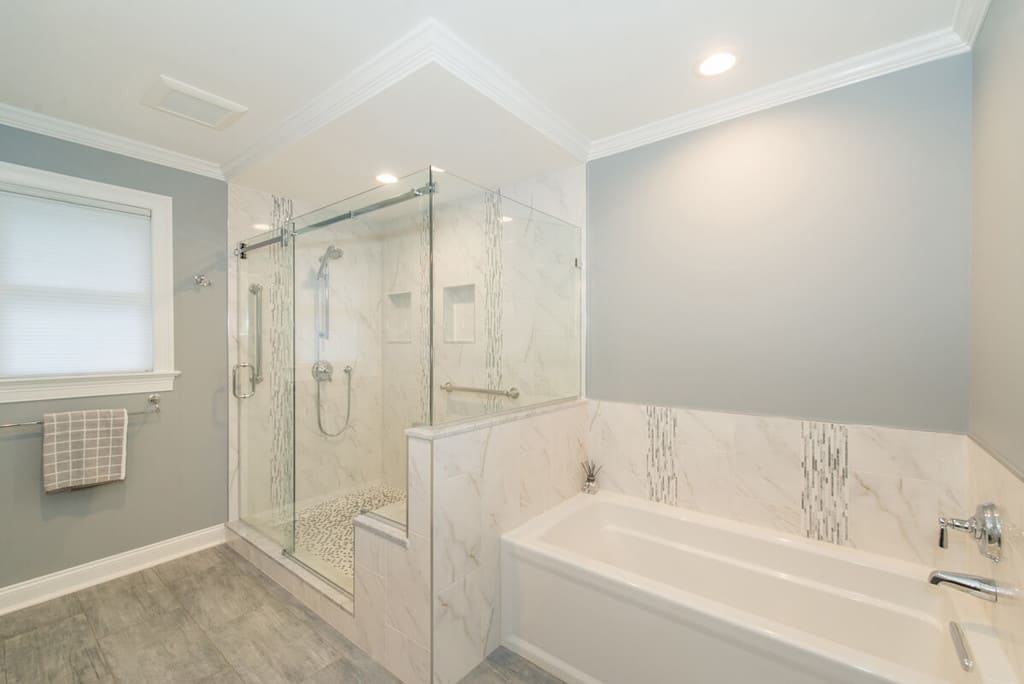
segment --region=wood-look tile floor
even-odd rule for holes
[[[386,684],[399,682],[377,663],[226,546],[219,546],[0,617],[0,684],[83,683],[225,683],[256,682]],[[525,660],[501,648],[462,681],[466,684],[551,684],[559,681]]]

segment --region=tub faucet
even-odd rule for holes
[[[946,571],[933,571],[929,577],[929,583],[933,585],[946,585],[986,601],[997,602],[999,592],[994,579]]]

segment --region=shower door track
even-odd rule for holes
[[[359,208],[348,211],[290,232],[283,231],[272,237],[253,243],[240,243],[236,251],[236,255],[244,259],[247,253],[271,245],[281,243],[286,235],[296,236],[340,222],[353,219],[380,209],[396,205],[409,200],[436,192],[436,185],[431,183],[390,198]]]
[[[386,199],[355,209],[334,216],[293,231],[292,235],[299,235],[344,221],[353,219],[380,209],[396,205],[412,199],[436,192],[436,186],[432,182],[411,190],[391,198]]]

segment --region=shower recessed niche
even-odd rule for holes
[[[455,286],[443,287],[444,329],[444,338],[446,343],[471,343],[475,341],[475,284],[470,284]]]
[[[385,338],[388,343],[408,343],[412,342],[411,301],[411,292],[388,293],[385,303],[386,308],[384,318]]]

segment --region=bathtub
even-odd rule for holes
[[[950,590],[926,584],[929,568],[616,494],[602,493],[595,496],[579,495],[501,537],[501,631],[503,644],[569,681],[617,684],[731,682],[783,683],[838,682],[983,682],[979,674],[961,669],[948,629],[949,620],[957,619]]]

